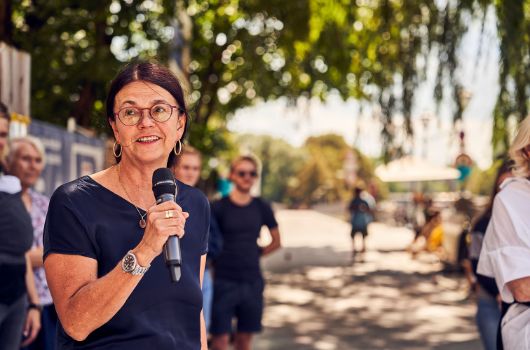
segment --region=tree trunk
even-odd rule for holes
[[[90,117],[93,107],[95,99],[95,96],[92,83],[87,81],[84,85],[80,93],[80,98],[75,104],[73,108],[72,115],[75,119],[77,124],[83,127],[90,127]]]
[[[13,25],[11,17],[12,11],[12,0],[0,0],[0,40],[10,45],[14,44],[13,43],[12,32]]]

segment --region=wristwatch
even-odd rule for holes
[[[124,257],[122,260],[121,265],[122,269],[124,272],[129,273],[133,275],[142,275],[146,273],[150,267],[150,265],[149,265],[145,267],[139,265],[136,257],[132,251],[129,251]]]
[[[43,308],[43,306],[38,304],[33,303],[29,303],[28,308],[29,309],[35,309],[39,311],[40,312],[42,312]]]

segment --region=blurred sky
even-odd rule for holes
[[[316,100],[308,101],[300,101],[296,107],[288,107],[285,100],[262,103],[238,111],[228,124],[229,129],[234,132],[272,135],[283,139],[295,146],[301,145],[308,136],[333,132],[343,135],[348,143],[355,146],[369,156],[378,156],[381,151],[380,131],[382,126],[373,116],[373,109],[369,106],[364,106],[361,115],[359,105],[356,101],[344,101],[338,96],[333,96],[324,104]],[[492,131],[492,112],[495,105],[499,89],[498,80],[499,42],[497,37],[494,12],[490,11],[487,16],[483,35],[481,35],[481,22],[469,19],[470,27],[459,48],[460,67],[456,74],[464,87],[472,96],[464,113],[463,126],[466,136],[466,151],[481,168],[490,167],[492,159],[491,139]],[[438,164],[452,164],[459,152],[458,134],[453,126],[452,119],[452,103],[442,102],[436,118],[436,105],[433,96],[434,78],[436,74],[436,58],[434,54],[429,60],[427,81],[420,85],[416,93],[413,111],[413,123],[415,132],[413,154],[419,156],[426,156],[429,160]],[[421,118],[429,119],[427,131],[423,129]],[[479,49],[481,53],[477,60]]]

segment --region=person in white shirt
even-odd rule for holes
[[[501,190],[495,199],[493,207],[492,217],[487,229],[478,265],[478,273],[495,279],[503,302],[511,304],[501,322],[502,342],[506,350],[515,349],[519,350],[530,349],[530,307],[524,304],[530,301],[530,134],[530,115],[522,123],[510,149],[510,156],[515,164],[513,171],[514,177],[505,180],[501,186]]]

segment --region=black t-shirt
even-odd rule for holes
[[[21,199],[21,193],[9,194],[4,192],[0,192],[0,298],[0,303],[6,305],[13,303],[26,292],[25,276],[26,268],[25,254],[31,247],[33,240],[33,230],[30,216]]]
[[[259,198],[253,198],[249,204],[244,206],[240,206],[232,202],[228,196],[212,204],[212,211],[218,223],[223,239],[223,247],[222,251],[215,262],[215,278],[243,281],[253,281],[257,279],[261,279],[260,258],[260,249],[257,242],[262,226],[266,226],[270,229],[277,227],[278,225],[275,219],[272,209],[269,204]]]
[[[170,349],[195,350],[200,349],[200,314],[202,307],[202,294],[200,286],[200,259],[207,251],[208,232],[210,209],[206,197],[198,190],[177,182],[178,189],[177,202],[191,216],[186,220],[185,235],[180,241],[183,259],[182,274],[179,283],[171,283],[170,276],[162,255],[154,259],[150,268],[119,311],[111,320],[90,334],[85,341],[77,342],[68,336],[59,324],[58,337],[58,349],[152,349],[161,350]],[[132,204],[96,182],[91,178],[86,176],[57,188],[51,199],[44,231],[44,258],[53,253],[80,255],[95,259],[98,263],[98,277],[103,276],[116,267],[126,253],[140,242],[144,231],[139,226],[139,215]]]
[[[26,252],[30,249],[33,241],[33,229],[30,216],[22,201],[20,192],[14,194],[10,194],[0,191],[0,254],[7,254],[16,257],[22,257],[22,262],[25,263],[24,256]]]

